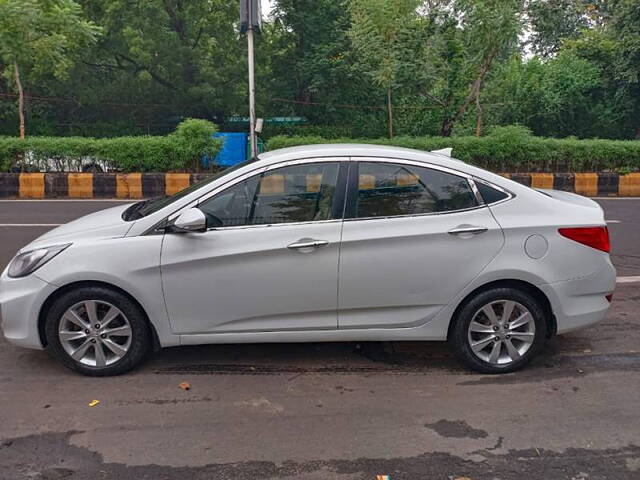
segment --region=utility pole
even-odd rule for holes
[[[247,33],[248,59],[249,102],[249,116],[250,130],[249,139],[251,147],[251,155],[255,158],[258,153],[258,148],[256,132],[255,92],[254,43],[254,33],[259,33],[261,29],[261,9],[260,0],[240,0],[240,14],[241,18],[240,33]]]
[[[251,151],[252,157],[255,158],[258,153],[257,138],[255,130],[256,121],[255,102],[255,83],[254,60],[254,32],[253,27],[250,26],[247,32],[248,52],[248,68],[249,90],[250,137]]]

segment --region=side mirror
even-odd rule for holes
[[[170,227],[169,231],[178,233],[199,232],[204,232],[207,228],[206,218],[203,212],[197,208],[191,208],[181,213]]]

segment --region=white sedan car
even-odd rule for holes
[[[45,349],[66,366],[91,376],[123,373],[140,363],[150,352],[160,347],[216,343],[448,340],[464,363],[482,373],[503,373],[521,368],[538,353],[547,338],[593,324],[606,317],[615,283],[615,271],[609,257],[609,238],[602,209],[593,201],[568,192],[535,190],[449,157],[447,151],[430,153],[398,148],[350,144],[297,147],[267,153],[167,198],[124,205],[94,213],[48,232],[19,251],[0,278],[0,303],[4,334],[9,341],[26,348]]]

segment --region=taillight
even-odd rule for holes
[[[558,230],[561,235],[565,237],[590,247],[609,253],[610,251],[610,242],[607,226],[602,226],[600,227],[587,227],[565,228],[561,228]]]
[[[608,294],[606,295],[605,296],[606,300],[610,303],[611,303],[613,298],[613,294]]]

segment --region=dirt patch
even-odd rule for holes
[[[452,421],[444,419],[432,424],[425,424],[425,427],[435,431],[438,435],[449,438],[470,438],[474,439],[485,438],[489,435],[485,430],[475,429],[470,426],[463,420]]]

